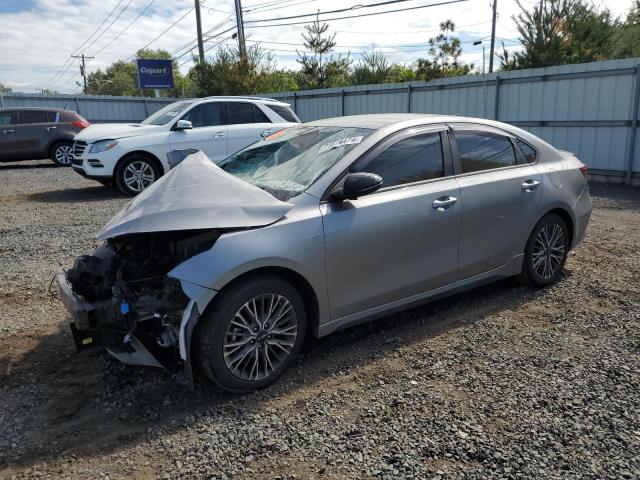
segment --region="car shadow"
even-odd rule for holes
[[[97,184],[98,185],[79,188],[73,188],[58,190],[53,190],[33,193],[28,196],[29,200],[45,203],[80,203],[93,202],[116,199],[127,199],[128,197],[118,191],[117,189]]]
[[[21,355],[10,353],[17,348],[11,338],[0,341],[0,352],[10,352],[0,359],[0,383],[4,384],[0,407],[9,423],[4,432],[23,431],[25,436],[16,440],[18,448],[0,453],[0,468],[25,468],[39,462],[50,462],[70,453],[82,455],[99,456],[126,450],[147,435],[165,435],[187,428],[198,418],[246,415],[261,409],[264,403],[274,399],[281,401],[316,394],[329,382],[347,372],[356,372],[404,347],[437,337],[450,330],[465,327],[504,310],[514,310],[540,296],[542,291],[523,286],[512,280],[506,280],[440,300],[308,342],[296,364],[271,387],[246,395],[238,395],[227,393],[197,377],[194,390],[178,385],[173,374],[158,369],[124,366],[102,352],[76,354],[70,334],[65,327],[37,338],[33,347]],[[22,405],[17,402],[26,383],[33,391],[30,404]]]
[[[14,162],[0,163],[0,171],[13,170],[41,169],[66,168],[64,167],[59,167],[55,164],[50,161],[46,163],[27,163],[29,164]]]

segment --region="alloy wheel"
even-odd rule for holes
[[[542,279],[547,280],[554,276],[558,269],[562,264],[565,252],[565,236],[562,227],[556,223],[551,223],[544,226],[540,231],[535,241],[532,254],[533,260],[533,267],[535,271]]]
[[[131,190],[138,193],[141,192],[149,186],[155,181],[155,173],[152,166],[147,161],[137,160],[127,165],[124,171],[124,182]]]
[[[298,333],[298,325],[296,313],[292,303],[284,296],[273,293],[268,293],[256,296],[248,300],[238,309],[227,328],[223,344],[223,352],[225,364],[231,374],[240,380],[253,382],[262,380],[273,374],[288,358],[294,346]]]
[[[58,164],[63,165],[71,165],[73,157],[72,147],[68,145],[59,145],[55,150],[55,159]]]

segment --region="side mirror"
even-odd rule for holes
[[[357,198],[374,192],[382,186],[383,182],[383,178],[376,174],[364,172],[358,173],[351,173],[346,176],[342,189],[334,195],[335,200],[350,199],[352,200]]]
[[[187,120],[178,120],[175,126],[175,130],[183,130],[192,129],[193,127],[192,122]]]

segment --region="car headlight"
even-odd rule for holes
[[[117,145],[118,141],[111,139],[103,140],[93,143],[90,149],[89,153],[98,153],[110,150]]]

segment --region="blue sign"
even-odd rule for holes
[[[140,89],[149,88],[154,89],[173,88],[174,86],[172,67],[172,60],[144,59],[137,59],[137,66],[138,84]]]

